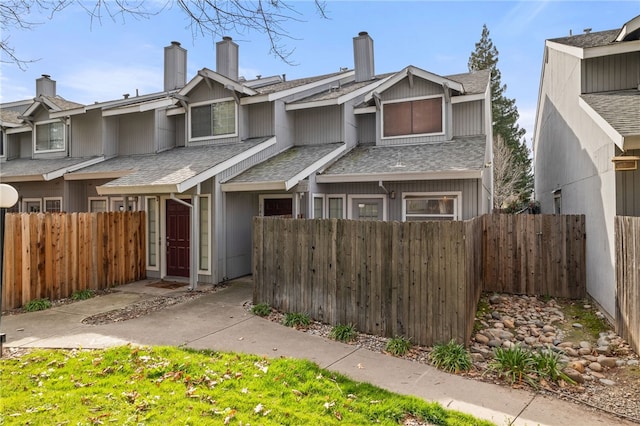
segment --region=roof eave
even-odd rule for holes
[[[482,177],[482,170],[457,170],[455,171],[412,172],[402,173],[371,173],[349,174],[336,174],[320,175],[316,176],[316,182],[321,183],[365,182],[392,181],[412,181],[429,180],[478,179]]]

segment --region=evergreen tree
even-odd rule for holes
[[[494,142],[500,137],[512,152],[513,167],[521,170],[522,176],[515,188],[515,194],[521,202],[528,201],[533,191],[533,176],[531,170],[531,161],[525,138],[525,129],[520,128],[517,122],[519,115],[514,99],[509,99],[505,94],[507,87],[501,83],[501,73],[498,67],[498,51],[489,36],[489,31],[486,25],[483,25],[482,34],[479,42],[475,43],[475,51],[472,52],[468,62],[469,71],[483,70],[487,69],[491,70],[491,86],[493,133]],[[499,186],[502,182],[494,182],[494,186]]]

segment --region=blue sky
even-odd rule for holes
[[[249,79],[259,74],[265,76],[285,73],[290,79],[339,71],[340,67],[353,67],[352,39],[360,31],[367,31],[374,39],[376,73],[395,72],[410,64],[440,75],[466,72],[469,56],[480,37],[483,23],[487,25],[492,39],[498,50],[502,82],[507,85],[507,96],[515,99],[521,118],[519,124],[527,130],[526,139],[531,141],[537,100],[544,40],[579,33],[587,27],[597,31],[617,28],[640,13],[640,1],[498,1],[494,2],[380,1],[327,1],[328,19],[320,19],[310,1],[290,2],[300,14],[300,22],[289,22],[284,26],[293,38],[284,42],[295,51],[290,58],[297,66],[288,65],[270,55],[268,41],[259,33],[228,33],[240,46],[240,74]],[[24,71],[11,64],[0,63],[0,101],[5,102],[34,97],[36,77],[48,73],[57,83],[57,94],[71,101],[89,103],[120,98],[124,93],[143,94],[163,90],[163,48],[173,40],[180,41],[188,51],[188,79],[204,66],[215,70],[214,39],[193,34],[184,15],[175,5],[148,19],[103,20],[101,24],[90,20],[85,11],[76,4],[60,12],[50,21],[44,16],[30,16],[30,20],[43,23],[30,30],[3,31],[3,39],[8,36],[17,56],[25,60],[35,60]],[[89,5],[96,0],[85,0]]]

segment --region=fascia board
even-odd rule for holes
[[[620,149],[624,149],[624,137],[619,133],[599,114],[581,97],[578,100],[579,105],[587,114],[611,139]]]
[[[28,175],[8,176],[4,176],[0,175],[0,181],[5,183],[26,182],[41,182],[45,181],[45,177],[41,173],[36,175]]]
[[[134,195],[157,194],[176,193],[178,192],[177,185],[173,184],[169,184],[165,185],[157,185],[113,186],[97,186],[96,189],[99,195]]]
[[[16,127],[9,129],[8,128],[5,132],[8,134],[12,134],[21,133],[25,132],[32,131],[32,127],[28,126],[25,126],[21,125],[20,127]]]
[[[273,93],[261,95],[257,95],[241,99],[241,105],[245,105],[258,103],[275,101],[295,94],[301,92],[315,88],[335,81],[354,76],[356,71],[349,71],[344,73],[310,83],[285,90],[280,91]]]
[[[69,173],[64,175],[64,179],[68,181],[88,180],[99,179],[116,179],[127,175],[133,172],[132,170],[118,170],[116,171],[87,172],[79,172]]]
[[[43,176],[45,181],[50,181],[62,177],[66,174],[101,162],[104,161],[104,157],[98,157],[93,159],[92,159],[67,167],[50,172],[44,174]]]
[[[67,110],[63,110],[54,112],[49,113],[50,118],[63,118],[69,116],[77,115],[86,113],[87,112],[87,108],[88,107],[85,106],[81,107]]]
[[[431,81],[437,84],[443,85],[446,82],[450,89],[456,90],[461,93],[464,93],[464,86],[460,83],[432,73],[413,66],[408,66],[394,75],[389,77],[384,83],[376,87],[376,91],[380,93],[383,92],[396,84],[404,78],[410,73],[425,80]],[[364,101],[369,102],[373,97],[374,90],[371,90],[365,97]]]
[[[259,93],[254,90],[240,83],[218,73],[207,69],[203,69],[197,72],[201,77],[216,81],[217,82],[224,86],[229,85],[233,87],[235,91],[249,96],[257,95]],[[182,95],[186,94],[181,91],[180,94]]]
[[[184,107],[179,107],[177,108],[167,109],[166,111],[166,115],[169,116],[181,115],[186,113],[186,111]]]
[[[274,137],[253,147],[233,157],[228,159],[205,171],[176,185],[177,190],[173,192],[181,193],[195,186],[199,183],[203,182],[209,179],[227,169],[243,161],[276,144],[276,138]]]
[[[238,192],[261,191],[287,191],[286,185],[285,181],[267,181],[263,182],[247,182],[225,183],[220,185],[223,192]]]
[[[451,97],[451,103],[453,104],[483,100],[485,99],[485,93],[477,93],[479,94],[465,95],[455,96]]]
[[[60,107],[56,104],[52,102],[47,98],[45,97],[41,97],[40,102],[47,106],[50,110],[59,111],[60,111]]]
[[[321,183],[363,182],[392,181],[408,181],[431,180],[469,179],[480,179],[482,172],[479,170],[468,170],[464,171],[446,171],[424,172],[398,173],[374,173],[352,174],[330,175],[316,175],[316,182]]]
[[[613,44],[605,46],[602,46],[584,49],[584,58],[591,58],[621,54],[627,53],[636,52],[640,51],[640,40],[636,40],[634,41],[626,41]]]
[[[166,98],[155,101],[147,102],[140,104],[127,107],[123,107],[112,109],[103,110],[102,115],[104,117],[122,115],[132,113],[139,113],[166,107],[174,105],[175,101],[171,99]]]
[[[286,189],[287,191],[297,184],[301,180],[302,180],[340,156],[346,151],[346,144],[344,144],[337,148],[313,163],[286,181]]]
[[[22,116],[27,117],[32,115],[37,109],[37,108],[41,106],[41,102],[38,100],[34,100],[34,102],[23,112]]]
[[[366,114],[375,113],[376,111],[376,107],[374,106],[370,106],[366,107],[354,108],[354,114]]]
[[[582,48],[567,45],[547,40],[546,42],[546,46],[557,51],[568,54],[575,57],[579,59],[584,59],[584,49]]]
[[[338,105],[338,97],[333,99],[322,100],[316,101],[288,104],[284,107],[286,111],[293,111],[298,110],[315,108],[327,106],[333,106]]]

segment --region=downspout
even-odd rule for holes
[[[382,180],[379,180],[379,187],[388,195],[389,195],[389,191],[384,187],[383,182]],[[391,220],[388,218],[392,217],[390,215],[391,206],[389,205],[392,203],[388,202],[387,203],[387,210],[389,210],[385,213],[387,213],[387,220]]]
[[[170,199],[190,208],[191,212],[190,241],[190,262],[189,285],[189,290],[193,291],[197,289],[198,273],[199,243],[198,245],[198,228],[199,206],[200,184],[198,184],[197,187],[196,195],[192,196],[192,205],[176,197],[174,192],[170,194]]]

